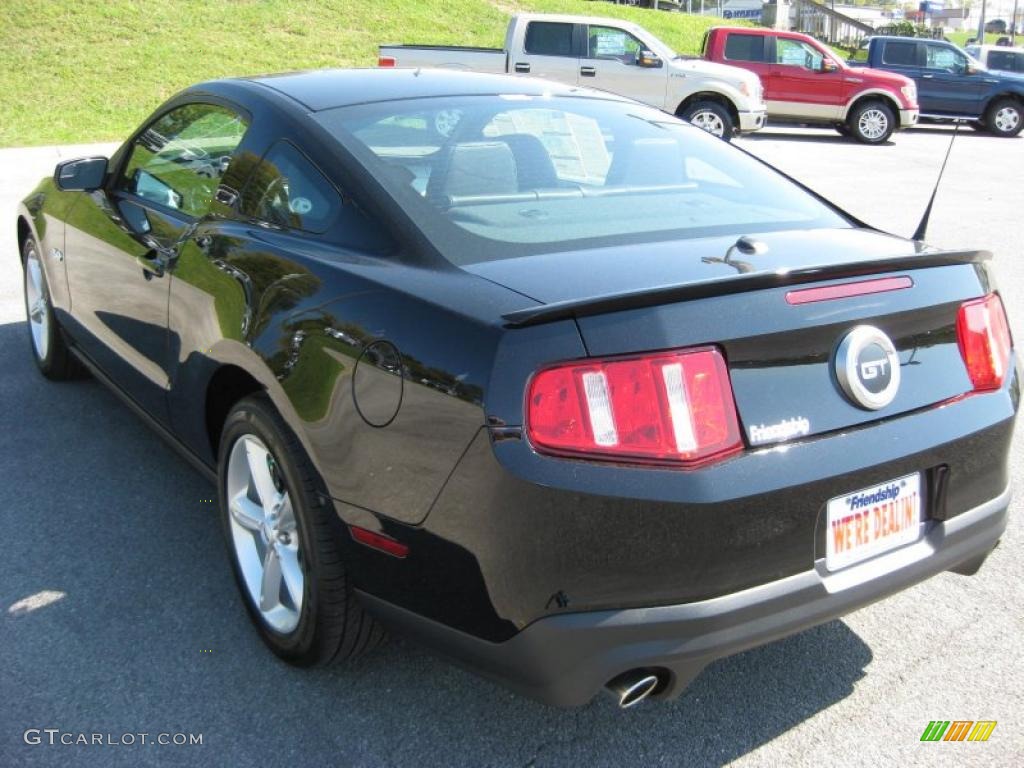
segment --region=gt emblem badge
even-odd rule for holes
[[[869,410],[878,410],[890,404],[895,397],[900,383],[900,364],[894,345],[885,333],[873,326],[857,326],[845,336],[838,347],[835,358],[835,371],[837,380],[844,394],[856,405]]]

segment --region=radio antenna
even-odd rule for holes
[[[924,240],[926,233],[935,198],[941,181],[943,177],[949,157],[961,123],[960,119],[954,120],[955,125],[953,134],[950,141],[934,187],[923,215],[916,230],[912,236],[912,240],[919,241]]]

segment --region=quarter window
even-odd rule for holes
[[[202,217],[208,212],[216,189],[247,129],[247,123],[232,110],[214,104],[192,103],[174,109],[157,119],[135,140],[119,186],[126,191],[144,200],[175,210],[192,217]]]
[[[241,212],[248,216],[278,226],[315,232],[324,232],[342,205],[338,192],[315,166],[289,142],[281,141],[274,145],[254,172],[247,184],[242,196]]]
[[[765,36],[745,34],[729,33],[726,38],[725,55],[726,60],[756,62],[765,62]]]
[[[530,54],[552,56],[572,57],[574,55],[573,48],[573,25],[566,23],[540,22],[530,22],[527,27],[525,42],[525,51]]]

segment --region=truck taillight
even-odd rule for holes
[[[528,389],[526,423],[528,439],[539,452],[587,458],[691,466],[717,459],[743,448],[728,372],[722,354],[714,347],[703,348],[622,358],[579,361],[543,369],[533,376]]]
[[[1005,380],[1009,367],[1012,342],[1007,319],[1000,297],[995,293],[965,303],[960,306],[957,321],[957,331],[959,348],[975,391],[999,390]]]
[[[396,60],[394,57],[381,55],[378,58],[378,67],[396,67]]]

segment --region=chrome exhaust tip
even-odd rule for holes
[[[620,708],[624,709],[629,708],[639,703],[649,696],[658,687],[659,679],[656,675],[642,670],[632,670],[618,676],[609,682],[605,688],[616,700]]]

